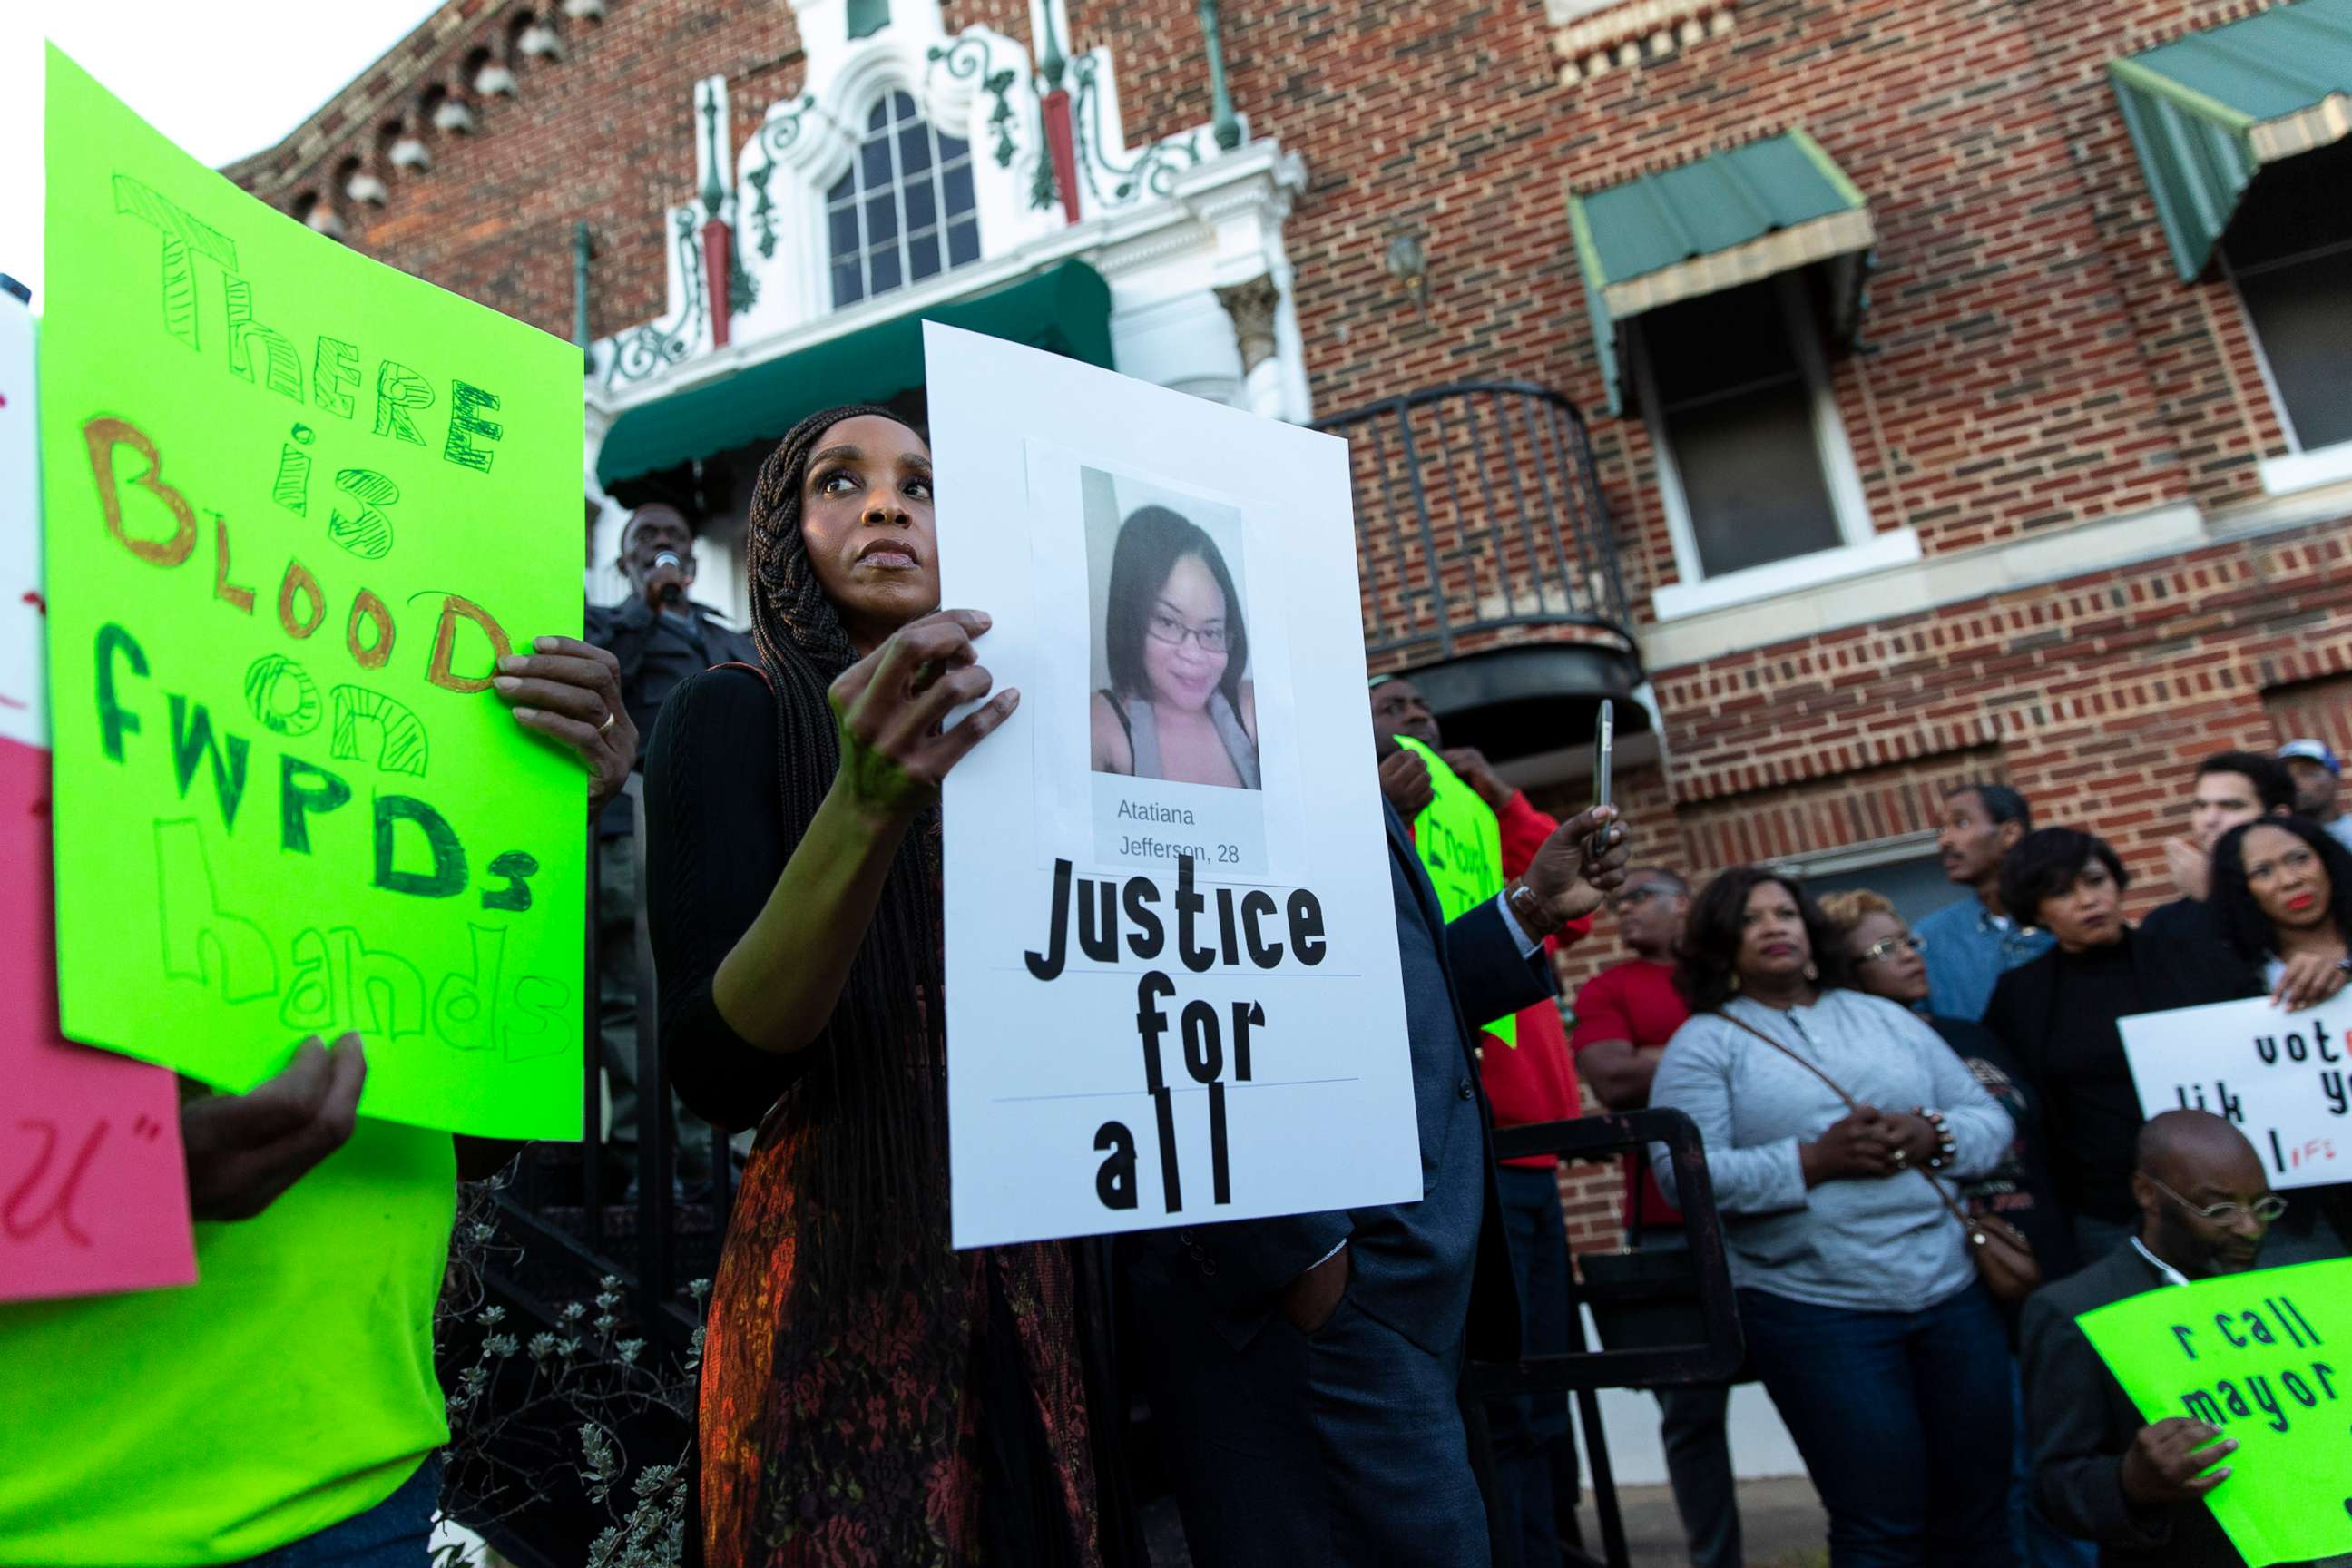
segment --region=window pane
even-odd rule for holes
[[[858,264],[855,258],[835,262],[832,270],[835,308],[840,308],[857,302],[863,296]]]
[[[907,226],[910,232],[932,226],[937,221],[936,201],[933,182],[925,178],[909,178],[904,189]]]
[[[829,243],[831,255],[837,258],[854,254],[859,247],[856,209],[854,204],[835,207],[829,214]]]
[[[943,171],[944,203],[950,216],[970,213],[974,209],[973,184],[969,162],[946,165]]]
[[[886,134],[868,140],[861,149],[861,186],[868,192],[887,188],[893,181],[889,137]]]
[[[976,259],[980,253],[976,218],[965,217],[953,222],[948,230],[950,267],[961,266]]]
[[[909,178],[929,170],[931,163],[929,128],[919,121],[912,125],[902,128],[898,133],[899,152],[899,167]]]
[[[1664,420],[1677,473],[1681,479],[1703,574],[1707,577],[1837,547],[1843,542],[1816,446],[1810,396],[1801,380],[1793,380],[1665,415]]]
[[[2242,297],[2300,446],[2307,450],[2352,440],[2352,378],[2347,374],[2347,352],[2352,352],[2352,255],[2336,251],[2278,266],[2239,279]]]
[[[883,130],[888,121],[889,112],[889,104],[884,101],[877,101],[869,115],[867,128],[868,132],[878,132]]]
[[[933,276],[940,270],[940,240],[936,232],[928,230],[910,238],[908,246],[908,269],[910,280],[917,280]]]
[[[865,205],[866,242],[869,247],[886,247],[895,246],[898,231],[895,195],[887,189],[868,198]]]
[[[967,140],[942,132],[937,137],[940,159],[943,164],[969,158],[969,143]]]
[[[844,174],[828,190],[827,198],[828,203],[840,203],[853,199],[856,172],[854,167]]]
[[[901,283],[899,253],[894,246],[873,253],[870,259],[871,293],[878,295],[898,288]]]
[[[913,99],[905,92],[893,93],[890,103],[894,114],[901,121],[917,119],[917,110]]]

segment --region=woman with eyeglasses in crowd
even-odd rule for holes
[[[2283,1008],[2300,1011],[2335,996],[2352,977],[2352,853],[2324,828],[2300,817],[2273,816],[2232,829],[2217,842],[2212,856],[2210,908],[2225,942],[2255,972],[2271,998]],[[2345,1239],[2352,1235],[2352,1183],[2297,1189],[2296,1202],[2271,1232],[2263,1260],[2272,1265],[2346,1256]]]
[[[1103,638],[1110,684],[1092,699],[1093,771],[1250,790],[1261,787],[1254,689],[1248,679],[1248,642],[1240,595],[1222,553],[1207,531],[1164,506],[1141,506],[1123,521],[1114,548]]]
[[[2125,1243],[2140,1220],[2131,1184],[2142,1111],[2116,1023],[2121,1017],[2229,1000],[2250,994],[2251,979],[2242,961],[2206,936],[2169,938],[2136,931],[2122,919],[2122,900],[2130,878],[2115,850],[2102,839],[2071,827],[2046,827],[2028,835],[2008,854],[2001,872],[2001,900],[2012,916],[2050,930],[2057,943],[2049,952],[2000,977],[1983,1021],[2027,1076],[2041,1102],[2052,1187],[2068,1219],[2076,1259],[2094,1263]]]
[[[1974,1021],[1927,1013],[1927,940],[1912,931],[1889,900],[1867,889],[1829,895],[1821,901],[1826,916],[1841,931],[1855,988],[1895,1003],[1924,1018],[2011,1118],[2016,1135],[1998,1163],[1981,1177],[1963,1184],[1963,1194],[1976,1212],[1991,1214],[2011,1224],[2030,1240],[2047,1279],[2072,1271],[2074,1248],[2065,1220],[2049,1188],[2041,1109],[2022,1067],[1998,1036]]]
[[[1824,913],[1842,934],[1856,988],[1902,1005],[1925,1018],[2011,1120],[2015,1134],[1999,1162],[1980,1177],[1961,1184],[1961,1195],[1973,1212],[2005,1220],[2028,1239],[2045,1279],[2073,1272],[2073,1243],[2067,1223],[2049,1188],[2040,1108],[2022,1070],[1996,1035],[1972,1020],[1929,1014],[1927,939],[1912,931],[1890,900],[1867,889],[1832,894],[1822,900]],[[2096,1557],[2093,1545],[2066,1537],[2029,1506],[2030,1458],[2022,1410],[2022,1388],[2014,1357],[2022,1302],[2001,1308],[2012,1352],[2011,1373],[2018,1426],[2010,1501],[2011,1535],[2022,1561],[2038,1568],[2088,1568]]]
[[[1928,1025],[1903,1006],[1853,988],[1841,934],[1794,881],[1761,868],[1721,873],[1693,903],[1683,934],[1677,981],[1695,1015],[1673,1036],[1654,1078],[1649,1102],[1689,1114],[1701,1133],[1751,1360],[1799,1447],[1829,1515],[1832,1566],[2015,1563],[2008,1511],[2014,1431],[2005,1335],[1945,1185],[1990,1171],[2014,1136],[2010,1120]],[[1669,1198],[1675,1197],[1671,1162],[1658,1154],[1652,1164]]]

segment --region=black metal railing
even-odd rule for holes
[[[684,1134],[666,1110],[671,1101],[658,1039],[656,990],[642,899],[629,936],[635,975],[637,1111],[635,1147],[618,1148],[607,1137],[599,992],[598,861],[603,854],[632,855],[635,888],[646,888],[641,779],[628,784],[638,830],[630,839],[589,837],[589,908],[583,944],[586,1008],[583,1065],[583,1139],[577,1143],[539,1143],[525,1148],[497,1190],[489,1213],[495,1234],[477,1249],[484,1301],[505,1310],[504,1325],[520,1339],[581,1332],[566,1310],[611,1289],[625,1304],[614,1310],[631,1327],[620,1337],[647,1341],[644,1362],[675,1366],[688,1360],[701,1311],[694,1283],[714,1277],[734,1194],[732,1161],[725,1136],[699,1124]],[[580,1415],[561,1400],[541,1400],[521,1410],[495,1409],[489,1459],[523,1483],[478,1497],[461,1474],[453,1483],[456,1515],[522,1568],[554,1568],[581,1562],[612,1510],[590,1507],[578,1466]],[[640,1462],[665,1463],[687,1450],[693,1425],[654,1401],[633,1408],[614,1433]],[[478,1319],[445,1322],[439,1353],[446,1384],[478,1354],[485,1329]],[[688,1185],[675,1180],[682,1138],[708,1139],[708,1175]]]
[[[1349,443],[1368,656],[1402,654],[1409,664],[1452,657],[1470,635],[1517,626],[1583,627],[1631,643],[1629,617],[1615,546],[1581,417],[1564,396],[1539,386],[1515,383],[1458,383],[1397,396],[1315,422]]]
[[[1530,1394],[1570,1394],[1591,1479],[1601,1552],[1562,1552],[1579,1568],[1629,1568],[1630,1559],[1597,1393],[1603,1388],[1674,1386],[1729,1381],[1743,1362],[1745,1347],[1703,1143],[1694,1121],[1677,1110],[1647,1109],[1496,1131],[1493,1153],[1497,1162],[1544,1154],[1572,1163],[1646,1154],[1651,1143],[1664,1144],[1673,1162],[1686,1246],[1688,1300],[1655,1303],[1655,1317],[1638,1346],[1588,1348],[1580,1309],[1598,1296],[1572,1262],[1561,1285],[1567,1305],[1570,1349],[1566,1352],[1525,1356],[1512,1364],[1473,1363],[1465,1370],[1465,1417],[1482,1493],[1491,1497],[1495,1459],[1485,1417],[1484,1402]],[[1521,1557],[1512,1532],[1496,1528],[1492,1545],[1496,1568],[1515,1568]]]

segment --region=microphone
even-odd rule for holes
[[[656,554],[653,563],[654,569],[657,571],[666,567],[671,570],[684,572],[683,559],[674,551],[663,550]],[[676,605],[683,596],[683,588],[675,582],[663,584],[659,590],[659,597],[665,605]]]

